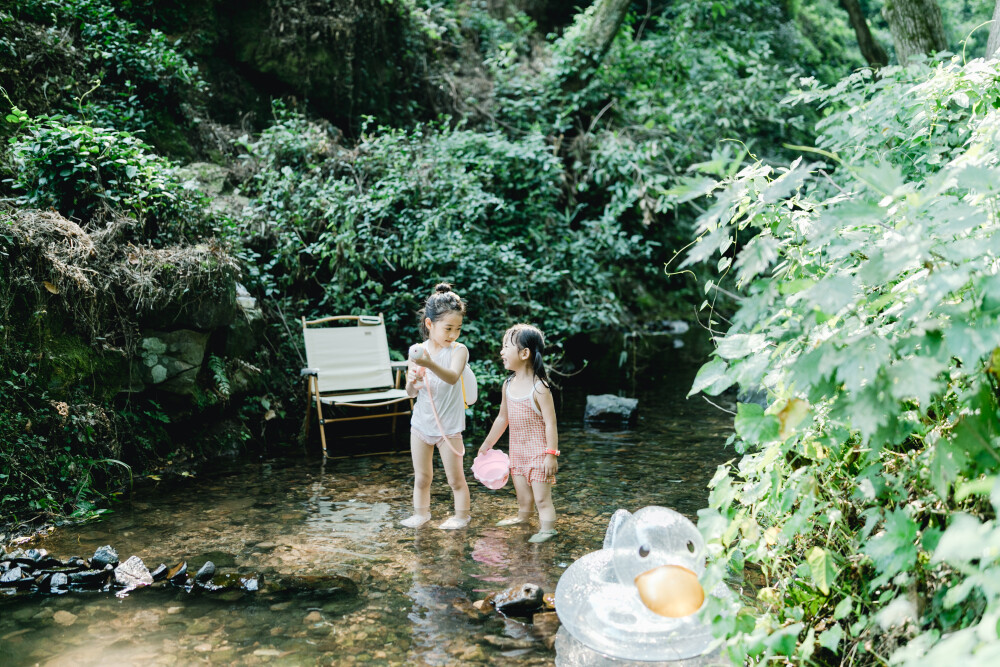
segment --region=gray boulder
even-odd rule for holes
[[[141,342],[141,362],[135,365],[132,375],[146,385],[156,385],[162,390],[181,395],[193,394],[196,388],[196,380],[203,361],[209,335],[192,330],[179,330],[171,332],[162,332],[150,331],[146,332]]]
[[[638,403],[638,399],[621,397],[611,394],[588,395],[584,417],[584,422],[615,424],[626,424],[631,423],[635,420]]]

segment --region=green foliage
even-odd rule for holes
[[[102,212],[115,211],[135,218],[150,226],[154,237],[157,223],[197,226],[201,214],[202,198],[196,191],[187,189],[177,176],[175,167],[167,160],[155,154],[150,147],[132,134],[58,116],[30,117],[15,107],[6,120],[20,126],[20,133],[10,140],[14,190],[21,193],[18,204],[33,208],[55,208],[64,216],[87,220]]]
[[[642,259],[645,251],[638,239],[626,236],[613,218],[581,220],[563,209],[558,186],[564,170],[541,135],[533,134],[514,142],[497,133],[478,133],[434,124],[406,131],[381,128],[366,132],[351,152],[333,145],[332,138],[299,116],[278,109],[278,121],[249,147],[261,168],[248,190],[255,198],[246,231],[262,230],[269,247],[250,248],[268,259],[256,275],[269,294],[292,293],[304,276],[312,276],[322,289],[315,306],[323,312],[385,312],[392,332],[414,331],[413,313],[439,279],[451,280],[460,294],[475,295],[466,334],[471,346],[484,339],[492,346],[498,331],[514,320],[530,319],[557,336],[567,336],[598,324],[616,323],[622,316],[621,306],[604,292],[620,258]]]
[[[1000,364],[1000,235],[998,231],[998,63],[956,61],[883,70],[879,81],[860,71],[829,90],[813,87],[796,97],[826,106],[816,148],[784,169],[755,163],[718,182],[692,176],[686,197],[711,190],[714,201],[697,222],[699,238],[685,262],[704,262],[719,254],[720,283],[740,292],[728,332],[717,334],[715,358],[699,374],[693,390],[715,394],[729,386],[767,389],[769,408],[741,404],[735,421],[740,462],[720,468],[711,485],[710,507],[701,512],[700,526],[719,554],[706,583],[720,580],[727,570],[760,569],[766,584],[757,594],[759,617],[753,625],[718,618],[716,624],[737,663],[749,657],[787,656],[794,661],[827,664],[970,664],[999,650],[995,627],[1000,613],[1000,558],[987,546],[997,539],[995,519],[1000,496]]]
[[[225,360],[213,354],[209,356],[207,365],[212,374],[216,389],[223,399],[227,399],[231,394],[231,385],[226,371]]]
[[[31,21],[78,34],[83,57],[89,60],[87,70],[97,99],[101,102],[95,110],[106,117],[99,120],[114,120],[114,126],[120,129],[134,131],[149,127],[152,118],[166,106],[174,106],[187,101],[192,93],[204,91],[205,87],[197,68],[179,49],[180,41],[171,41],[159,30],[145,29],[133,22],[122,18],[115,3],[104,0],[25,0],[17,3],[14,15],[19,20]]]
[[[114,489],[123,487],[131,482],[131,467],[117,457],[121,453],[112,434],[117,417],[90,403],[70,403],[52,400],[35,385],[30,363],[21,371],[5,365],[0,376],[0,399],[5,407],[0,412],[0,511],[0,523],[10,524],[40,516],[57,516],[84,519],[106,512]]]

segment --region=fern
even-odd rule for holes
[[[227,375],[225,363],[223,359],[213,354],[209,356],[208,366],[213,375],[217,391],[225,398],[229,397],[231,393],[230,381]]]

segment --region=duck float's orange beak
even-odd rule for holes
[[[695,573],[685,567],[676,565],[663,565],[638,575],[634,580],[642,602],[653,612],[662,616],[678,618],[690,615],[700,608],[704,600],[704,592]]]

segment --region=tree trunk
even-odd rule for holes
[[[848,13],[851,25],[854,29],[861,53],[871,67],[880,67],[888,64],[888,57],[886,51],[875,40],[872,35],[867,21],[861,8],[859,0],[840,0],[840,4]]]
[[[916,54],[928,54],[938,51],[944,51],[947,47],[940,8],[935,0],[886,0],[883,10],[883,15],[887,21],[893,37],[897,58],[900,64],[905,66],[909,58]]]
[[[563,88],[572,91],[580,90],[587,85],[620,30],[630,4],[630,0],[596,0],[596,4],[587,11],[586,24],[581,27],[579,34],[574,37],[573,50],[569,57],[572,72],[563,83]]]
[[[997,57],[997,51],[1000,46],[1000,0],[998,0],[995,6],[992,18],[992,23],[990,27],[989,38],[987,44],[985,58],[990,59]]]

